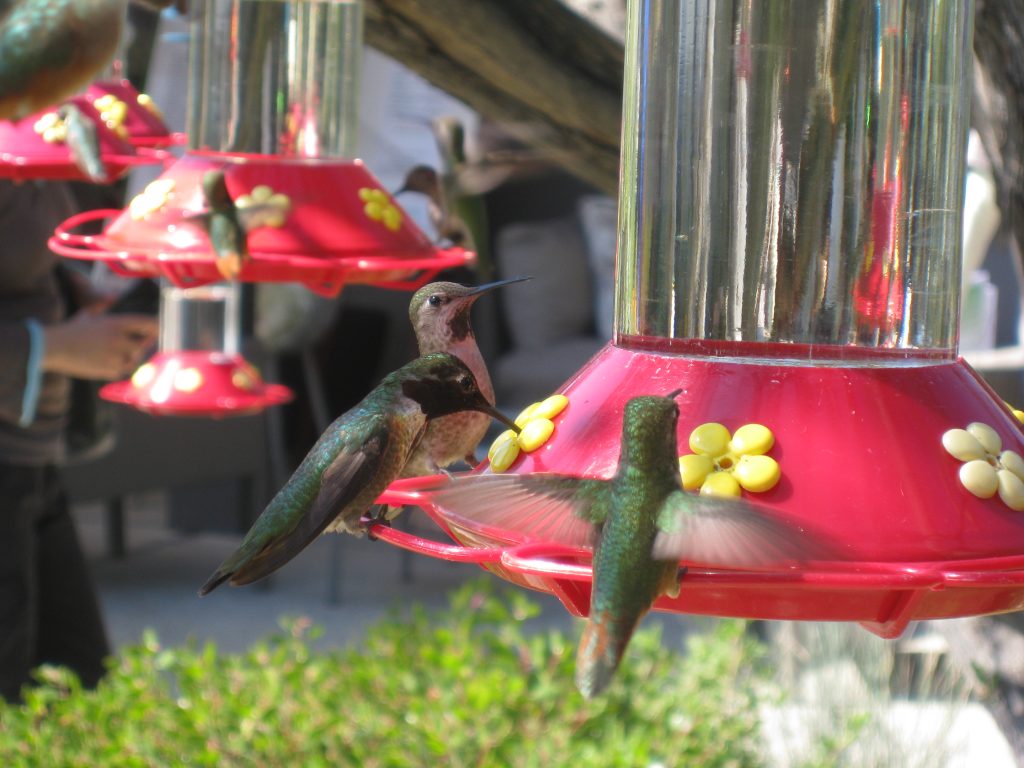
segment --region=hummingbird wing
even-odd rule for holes
[[[447,484],[431,492],[429,499],[446,513],[446,520],[454,527],[478,533],[506,534],[513,532],[523,535],[526,540],[550,542],[579,548],[592,548],[596,532],[607,516],[608,481],[546,473],[453,476]]]
[[[376,429],[370,438],[356,445],[345,446],[324,471],[316,495],[306,510],[292,491],[299,481],[302,466],[261,514],[239,548],[217,570],[200,590],[202,596],[226,580],[237,586],[248,584],[268,575],[288,562],[320,535],[360,494],[377,482],[382,466],[381,458],[387,451],[392,438],[390,429]],[[376,494],[371,492],[368,508]]]
[[[773,516],[766,510],[741,500],[697,495],[680,490],[671,493],[662,506],[657,522],[660,532],[656,535],[652,556],[659,560],[679,560],[687,562],[720,566],[760,568],[827,557],[825,545],[798,526]]]

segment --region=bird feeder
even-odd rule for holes
[[[256,413],[268,406],[281,404],[291,399],[293,393],[285,386],[264,383],[259,372],[240,355],[240,284],[224,282],[191,288],[181,288],[166,282],[161,286],[159,352],[136,370],[130,380],[106,384],[99,392],[104,399],[132,406],[155,415],[208,416],[215,417]]]
[[[623,408],[629,397],[681,390],[678,441],[684,487],[696,492],[741,496],[823,536],[836,552],[826,561],[755,573],[723,564],[688,568],[678,598],[660,598],[659,610],[752,618],[856,621],[883,637],[897,637],[910,621],[1012,611],[1024,607],[1024,441],[1017,416],[957,354],[964,164],[970,97],[972,18],[970,0],[928,0],[742,3],[725,0],[639,0],[631,4],[627,45],[614,338],[561,389],[567,401],[547,441],[515,456],[498,445],[478,471],[543,472],[608,478],[616,467]],[[417,485],[403,480],[384,495],[389,503],[419,503],[459,544],[439,544],[376,528],[381,538],[444,558],[480,562],[511,581],[555,594],[577,615],[589,611],[591,553],[526,540],[516,530],[460,531]]]
[[[164,277],[179,287],[193,287],[223,280],[205,233],[194,224],[196,216],[208,207],[200,192],[203,176],[210,171],[222,172],[235,207],[258,206],[267,201],[280,201],[280,215],[266,216],[248,235],[248,255],[234,279],[256,282],[296,281],[325,296],[335,296],[345,283],[365,283],[406,290],[420,286],[441,270],[470,263],[475,256],[462,248],[437,248],[359,160],[353,159],[358,98],[358,71],[362,53],[362,8],[360,0],[292,0],[276,3],[247,0],[207,0],[197,5],[191,33],[188,144],[185,155],[121,211],[96,211],[67,220],[53,238],[52,247],[64,256],[106,261],[115,273]],[[79,235],[80,226],[99,221],[106,222],[100,235]]]
[[[0,178],[19,180],[35,179],[54,180],[88,180],[76,162],[67,142],[67,124],[58,112],[61,105],[56,105],[18,121],[0,121]],[[144,147],[134,142],[125,128],[123,119],[117,122],[104,119],[94,97],[84,94],[67,100],[95,125],[97,150],[110,182],[118,179],[134,167],[165,162],[169,156],[154,144]]]

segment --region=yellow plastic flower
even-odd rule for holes
[[[375,188],[359,188],[358,193],[360,199],[364,204],[364,213],[370,219],[381,223],[391,231],[396,231],[400,228],[402,221],[402,215],[400,209],[392,203],[391,199],[383,190]]]
[[[140,93],[137,98],[137,103],[156,117],[163,122],[164,116],[161,109],[157,105],[150,95],[144,93]]]
[[[1024,423],[1024,411],[1018,409],[1009,403],[1005,401],[1003,401],[1006,406],[1011,412],[1019,422]]]
[[[127,139],[128,133],[124,125],[128,112],[127,104],[112,94],[107,94],[94,100],[93,105],[99,113],[101,119],[107,127],[122,138]]]
[[[235,202],[236,207],[246,216],[246,228],[267,227],[279,228],[283,226],[291,207],[290,198],[286,195],[275,191],[267,185],[257,185],[249,193],[241,195]]]
[[[717,423],[705,423],[694,429],[689,436],[689,448],[693,452],[679,457],[679,464],[683,487],[688,490],[700,490],[700,494],[720,496],[740,496],[743,490],[755,493],[768,491],[778,483],[781,473],[778,463],[766,454],[774,445],[774,434],[766,427],[759,424],[745,424],[732,435],[724,425]]]
[[[996,431],[986,424],[975,422],[968,425],[966,429],[950,429],[942,435],[942,445],[951,456],[963,462],[959,472],[960,481],[968,491],[980,498],[991,498],[998,492],[1000,499],[1014,511],[1024,511],[1024,459],[1017,453],[1011,450],[1002,450],[1001,440]]]
[[[151,363],[147,362],[138,368],[131,377],[131,382],[134,387],[141,389],[149,385],[156,378],[156,367]]]
[[[129,216],[136,221],[145,219],[154,213],[162,209],[174,195],[175,183],[173,179],[158,179],[149,183],[144,190],[134,197],[129,204]]]
[[[173,382],[175,389],[185,393],[192,393],[198,390],[202,385],[204,381],[203,376],[199,369],[192,367],[176,371]]]
[[[513,429],[506,430],[496,438],[488,452],[491,471],[497,473],[504,472],[515,462],[521,452],[533,452],[546,443],[554,431],[553,419],[565,409],[569,402],[567,396],[557,394],[530,405],[521,412],[514,421],[521,431],[517,434]]]
[[[67,132],[67,128],[65,123],[56,112],[48,112],[40,117],[33,125],[35,132],[41,136],[45,142],[51,144],[62,143],[66,140]]]

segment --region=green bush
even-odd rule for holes
[[[118,655],[97,690],[86,692],[66,669],[41,668],[39,686],[31,689],[21,707],[0,705],[0,765],[114,768],[141,766],[412,766],[736,766],[756,766],[758,683],[755,667],[762,650],[736,621],[720,622],[712,633],[694,637],[685,656],[662,646],[657,628],[642,629],[631,644],[617,681],[604,696],[587,703],[573,687],[575,638],[560,631],[531,631],[525,624],[539,609],[519,590],[500,594],[487,579],[456,591],[449,610],[430,617],[421,607],[404,616],[395,614],[371,628],[360,647],[317,652],[310,645],[318,633],[301,620],[287,623],[282,634],[260,642],[242,655],[220,653],[213,644],[163,649],[152,633]]]

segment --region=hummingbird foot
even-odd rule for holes
[[[363,530],[366,531],[368,540],[376,542],[379,538],[372,533],[373,526],[380,525],[387,527],[391,527],[393,518],[402,507],[393,508],[385,504],[381,504],[372,506],[366,517],[366,522]],[[397,510],[395,513],[389,514],[392,509]]]
[[[688,569],[686,566],[680,566],[677,571],[675,580],[665,592],[666,595],[671,598],[675,598],[679,595],[681,583]]]

